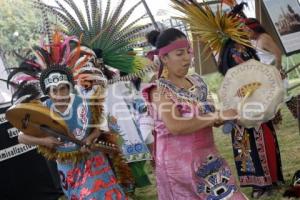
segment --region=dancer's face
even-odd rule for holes
[[[84,74],[80,74],[78,80],[78,84],[83,88],[86,90],[91,90],[96,81],[93,78],[93,74],[87,73],[82,73]]]
[[[162,63],[163,61],[165,68],[166,66],[168,70],[168,74],[171,75],[179,77],[181,77],[185,76],[188,72],[189,68],[191,64],[191,51],[190,47],[185,47],[187,48],[182,48],[174,49],[174,50],[170,52],[162,58]],[[173,42],[175,42],[181,40],[187,40],[184,38],[180,38]]]
[[[51,99],[54,103],[68,103],[70,98],[70,88],[71,86],[67,84],[63,83],[56,86],[51,86],[49,91],[49,95]]]

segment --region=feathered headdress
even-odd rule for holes
[[[128,10],[125,14],[121,16],[125,0],[122,0],[113,12],[110,8],[111,1],[107,0],[105,11],[102,6],[102,1],[96,0],[82,0],[81,3],[84,4],[84,10],[80,10],[74,0],[69,0],[55,1],[58,7],[48,5],[37,0],[36,1],[37,7],[45,11],[54,15],[63,25],[69,35],[75,35],[78,37],[82,35],[82,43],[92,49],[101,49],[104,63],[109,66],[117,69],[123,72],[130,73],[136,72],[141,69],[144,63],[141,57],[129,54],[130,50],[138,44],[137,39],[143,35],[138,33],[148,27],[150,25],[141,26],[137,26],[137,22],[144,17],[144,15],[130,23],[126,25],[132,13],[141,3],[141,1]]]
[[[72,36],[70,37],[66,36],[60,32],[55,32],[51,38],[52,43],[47,44],[43,43],[39,46],[34,46],[32,49],[33,56],[29,58],[23,58],[24,60],[18,68],[12,68],[7,80],[10,85],[18,88],[17,92],[26,85],[31,84],[36,86],[41,89],[45,95],[49,86],[57,84],[61,82],[70,83],[74,86],[73,78],[73,74],[82,68],[83,68],[91,62],[95,56],[92,50],[86,47],[80,45],[79,41],[76,37]]]
[[[173,7],[182,13],[184,16],[179,18],[189,24],[191,30],[195,35],[199,36],[200,40],[206,44],[204,49],[211,48],[215,53],[220,53],[223,47],[229,39],[246,46],[250,46],[249,36],[247,30],[246,32],[244,28],[244,24],[240,22],[239,18],[233,15],[231,15],[222,11],[219,5],[215,13],[211,8],[206,2],[199,4],[192,0],[171,0],[173,3]]]

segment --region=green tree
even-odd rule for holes
[[[6,0],[4,1],[0,1],[0,51],[9,51],[23,49],[31,47],[33,43],[36,43],[39,39],[41,33],[38,33],[42,26],[42,20],[41,13],[32,6],[32,2],[27,0]],[[5,56],[6,66],[16,66],[16,56],[7,55]]]

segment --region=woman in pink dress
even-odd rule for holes
[[[156,162],[156,173],[158,192],[158,196],[160,200],[184,200],[205,199],[210,200],[229,199],[238,200],[247,199],[238,189],[231,171],[224,160],[220,156],[215,146],[213,137],[212,126],[216,124],[221,124],[224,119],[234,119],[236,115],[235,110],[228,110],[221,113],[215,111],[213,104],[209,103],[208,92],[207,87],[199,75],[187,75],[189,67],[191,63],[191,56],[190,47],[185,35],[179,30],[171,28],[164,31],[158,38],[156,45],[159,50],[159,56],[162,64],[159,75],[159,80],[143,90],[143,94],[148,103],[150,113],[154,120],[156,144],[155,160]]]

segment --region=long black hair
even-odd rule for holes
[[[156,48],[159,49],[163,47],[168,45],[174,41],[179,38],[186,38],[186,35],[181,31],[177,29],[173,28],[169,28],[164,31],[159,35],[155,44]]]
[[[265,29],[260,23],[257,19],[253,18],[247,18],[245,22],[245,25],[249,28],[256,33],[260,34],[265,33],[267,33]]]
[[[153,30],[148,33],[146,35],[147,42],[151,44],[152,46],[156,46],[156,42],[158,37],[160,33],[160,32],[156,30]]]
[[[220,54],[219,60],[218,71],[223,75],[225,75],[228,70],[233,67],[239,64],[234,60],[233,56],[235,53],[237,43],[239,45],[241,45],[230,39],[229,39],[224,46]],[[244,50],[245,51],[241,52],[240,58],[244,61],[251,60],[249,59],[254,59],[259,60],[258,55],[257,57],[256,51],[252,48],[245,46],[244,45]]]

